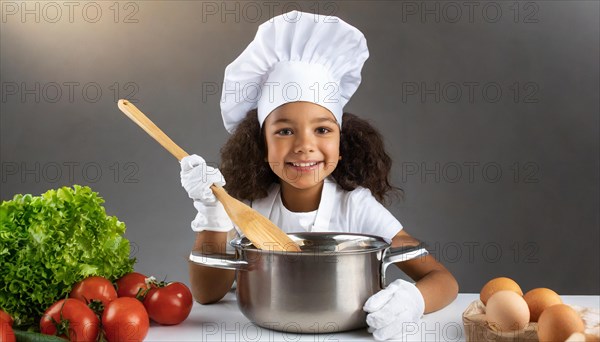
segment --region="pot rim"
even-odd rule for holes
[[[390,247],[389,243],[385,241],[382,237],[373,235],[341,232],[293,232],[287,234],[290,238],[300,245],[302,251],[298,252],[286,251],[278,251],[266,249],[257,249],[248,238],[244,236],[240,236],[235,238],[229,242],[231,246],[237,250],[250,251],[257,253],[261,253],[295,255],[313,255],[316,253],[323,253],[329,255],[348,255],[372,253],[380,251]],[[337,242],[337,245],[329,245],[329,249],[323,250],[319,246],[327,247],[326,242]],[[315,239],[324,243],[321,244],[314,244]],[[346,245],[340,250],[339,248],[342,244]],[[306,244],[307,241],[311,241],[311,244]]]

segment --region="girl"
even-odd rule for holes
[[[254,41],[226,70],[221,106],[225,126],[232,135],[222,150],[221,171],[207,166],[203,159],[195,155],[182,159],[182,183],[199,212],[191,226],[197,233],[194,249],[209,253],[225,253],[228,233],[234,226],[209,188],[212,184],[224,185],[232,196],[245,201],[285,231],[335,231],[367,234],[381,236],[396,246],[417,243],[382,204],[385,198],[396,191],[388,181],[392,163],[384,149],[381,136],[370,124],[354,115],[343,112],[343,108],[359,85],[362,66],[368,55],[366,42],[361,32],[339,19],[294,11],[275,18],[260,26]],[[364,303],[368,324],[378,341],[401,336],[404,323],[416,323],[422,314],[438,310],[449,304],[457,296],[458,286],[453,276],[431,256],[396,264],[417,284],[398,279]],[[234,272],[190,264],[191,285],[195,299],[203,304],[219,301],[230,289],[234,279]]]

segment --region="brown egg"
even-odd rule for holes
[[[558,294],[552,290],[547,288],[537,288],[529,291],[525,293],[524,298],[528,305],[530,312],[530,322],[537,322],[542,312],[548,307],[558,304],[562,304],[562,300]]]
[[[586,332],[585,337],[586,338],[585,341],[588,342],[600,342],[600,336],[593,334],[587,334]]]
[[[522,296],[523,293],[519,285],[513,280],[509,278],[503,277],[499,277],[491,280],[485,284],[480,292],[480,299],[485,306],[489,298],[495,293],[502,290],[507,290],[515,292]]]
[[[486,309],[486,318],[489,324],[495,326],[498,330],[505,331],[522,330],[529,323],[530,313],[527,304],[521,295],[510,290],[503,290],[495,293],[491,296],[487,302]]]
[[[540,316],[538,320],[538,337],[540,342],[547,342],[564,341],[577,332],[583,333],[585,329],[584,323],[577,312],[572,308],[565,304],[556,304],[545,309]]]

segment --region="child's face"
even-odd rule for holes
[[[272,170],[281,180],[298,189],[307,189],[319,184],[329,175],[333,172],[339,160],[340,138],[340,129],[332,113],[323,107],[309,102],[293,102],[282,105],[269,114],[263,125],[266,140],[268,161]]]

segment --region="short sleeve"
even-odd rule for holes
[[[379,236],[390,242],[395,235],[403,229],[402,224],[393,216],[391,212],[380,203],[376,199],[368,189],[360,187],[350,192],[347,204],[348,206],[349,218],[351,230],[355,233],[366,234]]]

